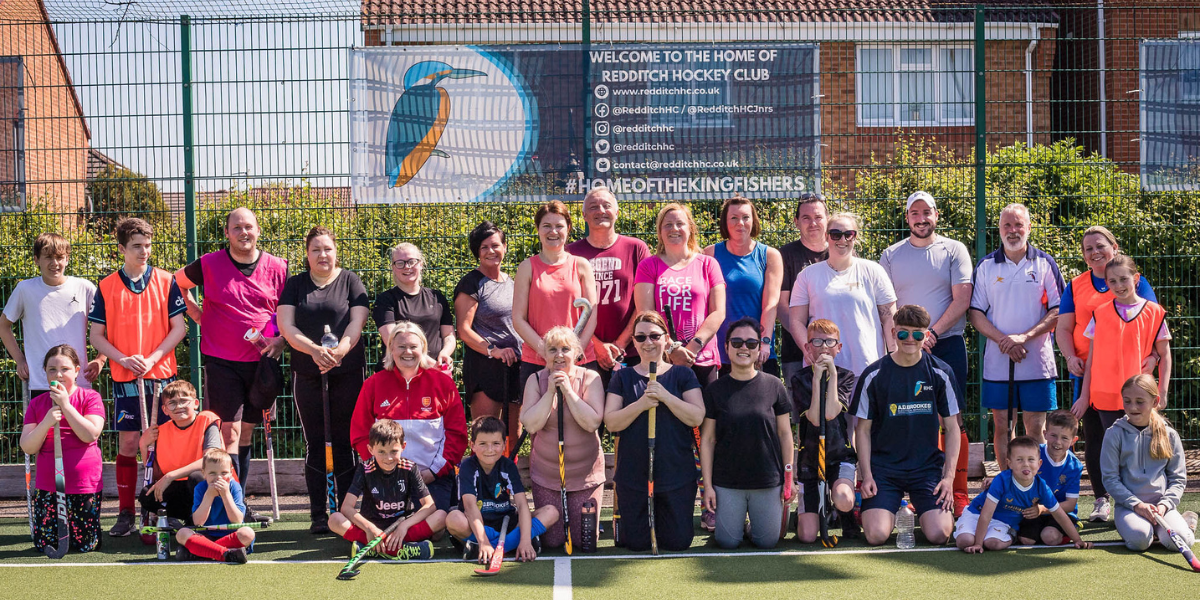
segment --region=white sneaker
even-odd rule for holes
[[[1200,520],[1200,516],[1194,511],[1187,511],[1182,513],[1182,517],[1185,522],[1190,529],[1194,532],[1196,531],[1198,520]]]
[[[1094,522],[1106,522],[1110,520],[1112,509],[1111,503],[1105,495],[1101,497],[1096,498],[1091,512],[1087,520]]]

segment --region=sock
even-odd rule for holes
[[[368,540],[365,531],[354,525],[350,525],[346,533],[342,536],[345,540],[358,543],[364,545],[368,544]]]
[[[215,540],[215,543],[225,548],[230,549],[242,548],[245,547],[238,536],[236,531]]]
[[[955,494],[961,494],[966,497],[968,491],[968,471],[969,455],[970,451],[969,446],[969,440],[966,431],[960,431],[960,447],[953,484],[953,490]]]
[[[415,542],[425,540],[431,538],[433,533],[427,521],[423,521],[410,527],[404,540],[404,542]]]
[[[484,528],[486,537],[494,547],[498,541],[499,535],[498,531],[485,525]],[[477,542],[476,538],[473,533],[464,541],[473,542]]]
[[[513,550],[517,548],[520,542],[520,537],[521,533],[519,527],[509,531],[505,539],[505,546],[506,550]],[[532,518],[530,536],[531,540],[539,536],[546,531],[546,527],[536,518]]]
[[[115,471],[120,512],[134,512],[134,504],[138,462],[135,457],[129,457],[118,454],[116,458],[116,464]]]
[[[185,542],[185,547],[194,555],[199,557],[217,561],[222,560],[226,549],[212,540],[203,535],[198,534],[194,534]]]
[[[252,446],[239,446],[237,458],[238,460],[238,481],[244,486],[249,478],[249,470],[252,453]]]

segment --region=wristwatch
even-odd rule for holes
[[[493,358],[492,353],[492,351],[496,348],[493,344],[489,342],[487,348],[487,355],[489,358]]]

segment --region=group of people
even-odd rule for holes
[[[445,530],[473,557],[486,561],[499,543],[504,516],[517,519],[504,546],[529,560],[542,549],[593,543],[601,528],[582,526],[584,512],[598,509],[606,477],[600,427],[615,436],[613,533],[617,544],[633,550],[689,548],[694,537],[693,512],[699,491],[703,523],[721,547],[772,547],[787,534],[793,491],[797,499],[796,537],[812,543],[820,527],[821,477],[844,531],[875,545],[887,542],[906,494],[929,542],[942,545],[953,535],[964,550],[998,549],[1014,539],[1083,545],[1073,523],[1082,467],[1071,451],[1080,419],[1087,439],[1086,461],[1097,499],[1090,519],[1106,520],[1115,504],[1118,530],[1131,547],[1147,548],[1158,516],[1189,534],[1195,527],[1176,510],[1186,479],[1180,438],[1161,417],[1171,373],[1170,332],[1152,290],[1106,228],[1091,227],[1081,240],[1089,270],[1065,284],[1053,257],[1029,245],[1030,213],[1017,203],[999,213],[1003,246],[973,265],[964,244],[937,234],[938,208],[933,195],[916,191],[904,205],[911,235],[884,250],[878,263],[856,255],[864,228],[855,214],[831,212],[820,194],[802,193],[793,215],[800,239],[776,249],[757,240],[763,226],[753,201],[734,196],[719,211],[721,242],[701,248],[698,227],[687,205],[667,203],[657,213],[655,247],[617,232],[618,202],[608,189],[596,188],[582,202],[587,235],[571,243],[575,223],[563,202],[548,201],[534,215],[540,249],[507,275],[505,232],[485,220],[467,236],[478,266],[460,280],[451,297],[421,284],[425,259],[418,247],[402,242],[388,254],[395,286],[372,299],[357,274],[340,266],[335,233],[315,226],[305,238],[305,269],[290,275],[287,262],[258,248],[259,227],[252,211],[239,207],[226,218],[227,246],[171,273],[150,266],[153,230],[141,219],[123,219],[115,232],[125,265],[97,285],[66,275],[70,247],[61,235],[42,233],[32,249],[42,276],[19,283],[0,317],[0,336],[31,391],[20,447],[39,458],[32,536],[37,549],[54,542],[55,507],[49,431],[61,424],[73,548],[88,552],[100,543],[100,436],[107,411],[91,384],[109,362],[119,451],[116,468],[120,512],[111,536],[136,532],[135,505],[177,519],[181,554],[243,563],[254,531],[193,531],[190,527],[261,520],[242,500],[254,426],[272,417],[269,364],[290,347],[291,390],[302,426],[312,533],[332,532],[361,545],[386,534],[380,553],[396,558],[425,558]],[[967,320],[985,337],[982,401],[994,416],[997,457],[1004,472],[972,503],[966,492],[967,435],[962,423],[968,364],[964,333]],[[184,313],[200,324],[205,406],[191,384],[176,380],[175,347],[185,335]],[[1071,411],[1056,411],[1054,338],[1077,385]],[[514,460],[524,433],[531,434],[532,512]],[[369,376],[363,334],[370,314],[381,338],[383,359]],[[152,483],[137,497],[137,454],[156,451]],[[1022,411],[1026,435],[1009,443],[1009,410]],[[461,340],[464,403],[449,369]],[[161,410],[145,418],[144,397],[161,398]],[[99,355],[86,363],[88,339]],[[12,332],[22,322],[24,349]]]

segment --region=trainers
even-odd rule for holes
[[[135,514],[131,511],[121,511],[118,516],[116,522],[107,534],[113,537],[125,537],[130,535],[135,530]]]
[[[842,537],[848,539],[855,539],[859,538],[861,534],[861,530],[855,519],[853,512],[839,512],[839,518],[842,531]]]
[[[1106,496],[1102,496],[1095,499],[1094,505],[1090,514],[1087,520],[1095,522],[1107,522],[1111,515],[1112,510],[1111,503]]]
[[[175,554],[176,561],[185,562],[197,560],[197,557],[187,549],[185,545],[179,544]]]
[[[701,518],[701,527],[708,532],[715,532],[715,513],[707,510],[703,510]]]
[[[248,560],[246,550],[245,548],[232,548],[226,550],[223,555],[223,561],[230,564],[246,564]]]
[[[251,522],[264,523],[268,524],[272,522],[272,517],[258,513],[248,506],[244,515],[244,522],[250,523]]]
[[[426,560],[432,558],[434,551],[432,541],[426,540],[425,541],[404,543],[396,554],[388,554],[380,548],[382,546],[376,546],[378,555],[382,558],[393,560]]]
[[[479,548],[476,542],[468,541],[463,544],[463,551],[462,558],[466,561],[477,561],[479,557]]]
[[[1200,516],[1194,511],[1187,511],[1182,513],[1182,517],[1189,528],[1194,532],[1197,528],[1198,520],[1200,520]]]
[[[308,532],[315,535],[320,534],[325,534],[330,532],[328,525],[328,517],[323,515],[322,516],[313,518]]]
[[[536,536],[531,539],[531,545],[536,554],[540,556],[542,552],[542,546],[540,536]],[[1190,513],[1194,515],[1196,513]],[[1185,516],[1186,519],[1186,513]]]

